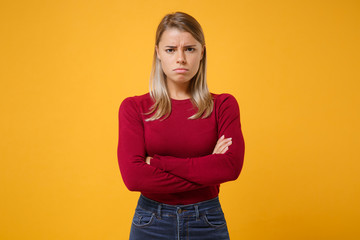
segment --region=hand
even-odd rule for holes
[[[150,161],[152,158],[153,157],[147,156],[145,162],[149,165],[150,165]]]
[[[229,148],[229,147],[232,143],[232,138],[225,138],[223,134],[218,140],[213,152],[213,154],[224,154]]]

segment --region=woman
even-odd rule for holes
[[[182,239],[197,240],[214,239],[218,240],[229,239],[226,221],[218,197],[220,184],[237,179],[243,166],[244,148],[244,140],[241,130],[239,108],[236,99],[230,94],[215,94],[209,92],[206,81],[206,52],[204,36],[201,26],[192,16],[182,12],[165,15],[157,29],[149,93],[124,99],[119,108],[119,129],[118,160],[121,173],[125,184],[130,191],[137,191],[141,193],[135,212],[130,233],[130,240],[143,240],[154,239],[159,240]]]

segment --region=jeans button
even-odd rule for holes
[[[182,213],[182,209],[178,209],[177,213],[178,211],[178,214],[180,214]]]

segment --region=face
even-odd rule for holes
[[[167,78],[167,82],[172,81],[175,83],[188,83],[194,77],[197,72],[199,68],[200,62],[203,56],[204,48],[189,32],[184,32],[173,28],[174,29],[169,29],[163,32],[158,46],[156,46],[157,57],[160,59],[162,68]]]

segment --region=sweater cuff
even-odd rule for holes
[[[150,161],[150,165],[152,166],[163,170],[162,161],[160,159],[160,155],[154,154],[154,155]]]

